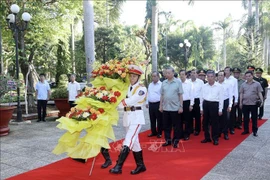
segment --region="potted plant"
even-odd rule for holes
[[[57,87],[57,88],[52,91],[51,97],[54,101],[56,106],[59,111],[58,117],[65,116],[70,110],[70,106],[68,100],[67,81],[68,83],[67,75],[63,74],[62,74],[59,79],[59,83]]]
[[[9,134],[10,129],[8,125],[9,125],[9,121],[11,120],[14,109],[16,109],[16,106],[4,106],[0,105],[0,136],[4,136]],[[15,82],[11,76],[7,75],[0,74],[0,104],[4,95],[14,88]]]

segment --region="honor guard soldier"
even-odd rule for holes
[[[205,70],[202,70],[198,71],[198,78],[202,80],[204,83],[205,85],[207,83],[206,78],[206,71]]]
[[[267,97],[268,87],[268,83],[266,79],[262,77],[263,70],[260,68],[256,68],[255,71],[256,77],[254,77],[254,80],[259,82],[261,84],[263,91],[262,93],[263,99],[265,101]],[[262,119],[262,118],[264,114],[264,102],[261,107],[259,108],[259,112],[258,119]]]
[[[235,128],[240,129],[242,129],[242,110],[239,106],[239,104],[238,104],[235,106],[236,110],[235,108],[235,113],[231,115],[233,115],[235,117],[236,121]],[[238,86],[238,92],[239,96],[238,101],[239,103],[240,97],[240,89],[241,85],[245,82],[240,76],[241,74],[241,70],[238,68],[233,68],[233,72],[234,78],[238,79],[237,80]]]
[[[130,85],[128,90],[127,97],[123,99],[119,106],[124,108],[123,125],[126,129],[126,134],[121,151],[119,156],[116,164],[109,172],[115,174],[122,174],[122,167],[131,149],[133,151],[133,155],[137,166],[136,169],[131,171],[131,174],[138,174],[142,172],[147,171],[143,161],[143,156],[141,147],[139,141],[138,135],[140,131],[142,125],[145,124],[145,120],[144,113],[142,107],[146,99],[147,93],[147,89],[143,86],[139,84],[139,80],[143,72],[139,66],[133,65],[128,66],[129,70]]]

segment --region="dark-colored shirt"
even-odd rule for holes
[[[269,87],[268,86],[268,83],[266,79],[261,77],[261,78],[254,77],[254,80],[260,83],[263,89],[262,95],[264,96],[265,94],[265,88]]]

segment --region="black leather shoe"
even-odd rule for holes
[[[161,138],[163,136],[159,134],[158,133],[157,138]]]
[[[158,134],[154,134],[152,133],[148,135],[148,137],[152,137],[157,135]]]
[[[255,132],[253,132],[253,136],[257,137],[259,135]]]
[[[229,140],[229,138],[227,134],[225,134],[224,137],[225,140]]]
[[[259,115],[258,120],[262,120],[262,117],[260,116]]]
[[[234,130],[230,130],[230,134],[233,134],[231,135],[235,134]]]
[[[213,145],[219,145],[218,141],[216,139],[213,143]]]
[[[238,129],[242,129],[242,126],[240,125],[235,127]]]
[[[211,140],[209,139],[205,139],[200,142],[203,143],[211,142]]]
[[[140,152],[133,152],[134,158],[137,166],[136,169],[131,171],[130,173],[133,175],[139,174],[140,173],[146,171],[146,168],[144,164],[143,159],[142,151],[138,151]]]
[[[72,159],[74,160],[81,163],[86,163],[88,161],[86,159],[74,158]]]
[[[163,147],[171,145],[171,143],[165,142],[166,143],[162,144]]]
[[[36,122],[41,122],[41,120],[37,120]]]
[[[105,160],[104,164],[101,165],[101,168],[104,169],[113,164],[112,163],[109,153],[109,150],[105,148],[102,147],[100,153],[101,151],[101,153]]]
[[[173,144],[173,148],[178,148],[178,144],[174,143],[176,144]]]
[[[46,122],[46,120],[44,119],[41,121]]]
[[[221,133],[220,132],[219,137],[221,137]]]
[[[123,146],[119,155],[118,158],[116,165],[111,169],[109,171],[110,173],[115,174],[121,174],[122,172],[122,167],[130,151],[129,147],[127,146]]]
[[[240,134],[243,135],[249,134],[249,132],[245,131]]]
[[[187,137],[184,137],[185,142],[186,141],[190,139],[189,136],[185,136]]]
[[[196,131],[194,132],[194,136],[198,136],[200,133]]]

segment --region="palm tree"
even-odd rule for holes
[[[95,60],[95,53],[94,34],[94,17],[93,0],[87,0],[83,1],[84,20],[84,27],[85,47],[86,65],[87,79],[87,83],[90,84],[90,81],[91,73],[93,69],[93,64]]]
[[[232,24],[232,18],[230,14],[229,16],[222,21],[215,22],[212,24],[216,26],[215,29],[218,30],[222,30],[223,32],[223,53],[224,67],[226,67],[227,60],[226,59],[226,41],[228,34],[229,30]]]

